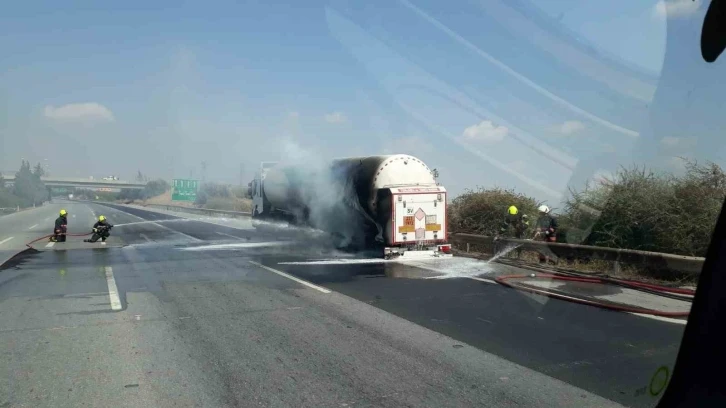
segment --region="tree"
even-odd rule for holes
[[[38,162],[33,171],[33,175],[39,178],[45,176],[45,171],[39,162]]]
[[[145,178],[143,174],[142,174],[139,169],[136,177],[136,181],[141,183],[145,181]]]
[[[4,189],[5,187],[5,180],[1,172],[0,175],[0,189]]]
[[[47,197],[47,191],[40,178],[40,173],[31,171],[29,162],[23,160],[20,170],[17,172],[13,188],[13,194],[23,201],[24,205],[34,205],[42,203]]]

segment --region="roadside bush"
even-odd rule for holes
[[[203,183],[200,190],[210,197],[221,197],[228,198],[232,196],[229,186],[223,184],[215,183],[210,182],[210,183]]]
[[[21,207],[25,206],[22,199],[16,196],[6,189],[0,188],[0,208],[14,208],[19,206]]]
[[[207,193],[204,191],[198,191],[196,197],[194,204],[198,206],[203,206],[207,203],[208,199]]]
[[[720,167],[712,163],[702,164],[686,161],[686,174],[681,176],[653,172],[643,168],[621,169],[610,181],[579,192],[573,192],[566,203],[560,222],[562,229],[567,229],[567,242],[590,245],[643,250],[704,257],[723,201],[726,196],[726,175]]]
[[[144,199],[157,196],[163,194],[170,189],[170,184],[165,180],[161,179],[157,179],[148,182],[143,190],[142,194]]]
[[[246,199],[229,198],[217,197],[209,197],[204,208],[222,210],[230,211],[234,211],[251,212],[251,204],[250,200]]]
[[[535,199],[511,190],[499,188],[487,189],[481,188],[475,191],[470,189],[453,199],[449,205],[449,230],[453,233],[468,233],[486,235],[494,235],[498,233],[509,206],[516,205],[520,211],[529,216],[531,220],[530,225],[536,219],[539,202]]]

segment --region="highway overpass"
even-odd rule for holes
[[[143,189],[146,185],[146,183],[129,182],[117,180],[102,180],[79,178],[72,178],[54,177],[41,177],[41,179],[45,185],[49,188],[57,187],[91,189],[107,188],[116,189]],[[12,185],[15,179],[15,175],[3,175],[6,185]]]

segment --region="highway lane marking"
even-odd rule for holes
[[[105,266],[105,273],[108,287],[108,291],[110,303],[112,309],[117,311],[122,309],[121,301],[120,300],[117,287],[112,268],[109,266]]]
[[[142,233],[138,235],[141,235],[139,236],[143,238],[148,242],[152,242],[152,240],[146,235]]]
[[[38,224],[35,224],[31,226],[30,225],[29,230],[31,230],[38,226]]]
[[[44,247],[48,248],[52,248],[54,246],[55,242],[50,242]]]
[[[43,220],[47,222],[48,221],[50,221],[51,217],[48,217]]]
[[[687,321],[687,320],[678,319],[661,316],[652,315],[648,314],[634,313],[629,313],[638,316],[652,319],[666,322],[678,324],[682,325],[686,325]]]
[[[491,279],[475,277],[470,277],[470,279],[471,279],[483,282],[497,285],[498,284],[495,280]]]
[[[5,239],[1,241],[0,240],[0,245],[1,245],[13,239],[15,237],[10,237]]]
[[[249,261],[250,263],[266,270],[287,278],[309,287],[313,289],[317,290],[323,293],[331,293],[331,290],[325,288],[311,283],[286,273],[264,265],[254,261]]]
[[[196,242],[202,242],[203,240],[194,237],[178,231],[172,229],[162,225],[158,223],[151,223],[151,225],[154,225],[174,233],[176,233],[186,237]]]
[[[215,232],[218,234],[224,236],[230,237],[234,239],[241,240],[241,238],[230,234],[228,234],[221,232]]]

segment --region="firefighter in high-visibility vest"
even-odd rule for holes
[[[67,224],[67,212],[65,209],[61,209],[59,213],[59,217],[56,219],[53,234],[50,238],[50,241],[55,242],[66,242]]]
[[[516,206],[513,205],[508,208],[507,216],[506,214],[501,230],[502,235],[514,238],[521,239],[529,226],[529,221],[527,215],[520,212]]]
[[[105,216],[101,215],[98,220],[93,226],[93,234],[91,238],[83,241],[86,242],[95,242],[100,238],[104,243],[110,235],[110,231],[113,225],[108,222]]]

